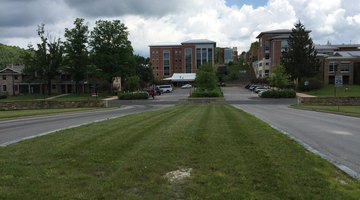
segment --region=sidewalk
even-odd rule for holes
[[[317,96],[310,95],[303,93],[296,93],[296,96],[299,97],[315,97]]]
[[[46,100],[50,100],[60,97],[69,95],[71,94],[62,94],[60,95],[54,96],[47,98],[46,99]]]
[[[102,100],[108,101],[110,100],[114,100],[118,99],[118,96],[111,96],[113,97],[109,97]]]

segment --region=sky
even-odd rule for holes
[[[73,28],[73,21],[77,18],[84,18],[89,27],[93,28],[96,20],[119,20],[128,27],[129,37],[135,53],[146,57],[149,56],[149,45],[160,44],[177,44],[190,39],[208,39],[216,42],[218,47],[237,47],[240,52],[248,50],[251,43],[257,40],[256,37],[260,32],[278,29],[291,29],[300,20],[311,33],[310,34],[315,44],[326,44],[328,41],[333,44],[339,44],[360,43],[360,0],[354,0],[231,0],[117,0],[0,0],[0,43],[25,48],[30,44],[36,45],[39,41],[36,31],[37,26],[43,23],[47,33],[53,37],[63,37],[65,28]]]

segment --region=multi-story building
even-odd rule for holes
[[[259,40],[259,45],[257,55],[257,61],[253,62],[253,67],[257,78],[268,77],[272,73],[276,66],[280,64],[282,52],[287,50],[288,46],[288,39],[292,31],[288,29],[282,29],[276,30],[271,31],[261,32],[257,37]]]
[[[195,73],[202,64],[209,63],[214,64],[215,58],[215,54],[216,42],[205,39],[201,39],[197,40],[191,40],[183,42],[179,45],[150,45],[150,60],[155,78],[160,79],[171,77],[175,73]]]
[[[321,71],[323,76],[323,80],[324,84],[335,84],[335,76],[340,76],[342,79],[344,85],[353,84],[360,84],[360,44],[348,44],[334,45],[328,44],[326,45],[315,45],[315,48],[318,53],[318,57],[320,61],[321,65]]]
[[[40,94],[48,91],[48,85],[39,80],[31,80],[22,72],[24,67],[20,65],[11,65],[1,70],[0,71],[0,94],[4,93],[10,96],[16,95],[33,94]],[[74,93],[76,90],[76,86],[75,82],[70,74],[61,74],[53,78],[51,88],[51,93],[55,94]],[[79,87],[77,91],[83,93],[88,92],[95,91],[99,81],[89,77],[87,81],[82,81],[79,83]],[[89,82],[94,83],[89,85]]]

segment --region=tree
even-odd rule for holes
[[[317,74],[319,70],[319,64],[316,58],[317,53],[313,44],[312,40],[309,35],[309,31],[306,31],[304,25],[299,21],[292,30],[292,32],[288,41],[288,50],[283,53],[281,61],[282,64],[285,68],[286,72],[290,75],[292,79],[302,81],[306,77],[311,77]]]
[[[51,90],[52,80],[59,74],[59,70],[62,63],[63,57],[63,46],[60,38],[51,40],[51,36],[46,36],[45,33],[44,24],[38,26],[38,35],[41,39],[41,43],[37,44],[37,51],[29,44],[29,48],[24,57],[25,68],[24,69],[24,73],[34,78],[38,78],[47,84],[48,94],[51,95]]]
[[[141,56],[137,55],[134,56],[134,57],[136,64],[135,68],[136,70],[135,74],[136,74],[139,76],[140,80],[140,86],[144,88],[145,87],[150,84],[154,82],[154,78],[152,69],[151,67],[150,58],[145,58]]]
[[[88,31],[88,26],[84,24],[84,19],[78,18],[74,22],[75,27],[71,29],[65,28],[65,35],[66,41],[64,42],[65,52],[65,59],[64,63],[65,63],[64,71],[72,75],[75,81],[76,85],[75,89],[78,94],[79,85],[80,81],[84,79],[87,72],[88,60],[88,52],[87,48],[89,29]]]
[[[268,79],[269,82],[271,86],[274,86],[282,89],[282,88],[286,87],[289,83],[289,76],[286,72],[284,67],[281,65],[277,65],[275,68],[274,72],[272,73]]]
[[[109,92],[112,92],[112,81],[114,77],[119,77],[125,78],[129,76],[134,73],[133,65],[134,67],[133,49],[131,43],[128,39],[128,35],[127,28],[120,20],[108,21],[100,20],[96,21],[96,25],[93,31],[91,32],[90,43],[92,57],[92,61],[97,67],[102,78],[103,78],[107,81],[109,88]]]
[[[215,72],[213,66],[210,64],[205,64],[201,66],[200,67],[196,75],[196,77],[195,81],[197,85],[198,88],[204,90],[212,90],[216,88],[217,86],[217,80]]]
[[[18,47],[13,46],[9,46],[1,44],[0,45],[0,69],[1,69],[11,64],[23,64],[22,56],[23,58],[25,51],[25,50]]]

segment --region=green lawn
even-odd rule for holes
[[[344,85],[344,86],[336,88],[336,96],[341,97],[349,97],[347,96],[355,97],[359,97],[360,95],[360,85]],[[311,91],[307,92],[306,93],[310,95],[318,96],[333,97],[335,93],[334,89],[335,90],[333,85],[328,85],[318,90]],[[348,90],[347,90],[344,88],[348,88]]]
[[[350,178],[331,164],[307,151],[301,146],[254,117],[227,105],[181,105],[158,111],[144,113],[70,129],[13,145],[0,149],[0,199],[158,199],[360,199],[360,182]],[[164,177],[167,173],[175,170],[192,168],[190,177],[180,181],[170,182]]]
[[[111,96],[111,95],[104,93],[99,93],[98,97],[92,97],[91,94],[70,94],[63,96],[55,95],[51,95],[54,96],[59,96],[52,99],[53,100],[94,100],[98,100]],[[37,100],[43,100],[50,97],[52,97],[48,95],[44,95],[38,94],[37,95],[33,95],[15,96],[9,96],[8,98],[4,99],[0,99],[0,103],[2,101],[18,101]]]
[[[4,111],[0,111],[0,119],[14,118],[21,117],[31,116],[40,115],[52,114],[59,113],[71,112],[82,111],[93,110],[98,109],[100,108],[67,108],[63,109],[46,109],[28,110],[18,110]]]
[[[30,95],[14,96],[9,96],[5,99],[0,99],[0,101],[16,101],[33,100],[43,100],[51,96],[48,95],[38,94],[34,95]]]

